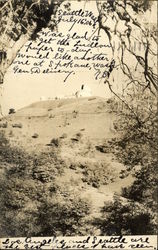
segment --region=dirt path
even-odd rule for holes
[[[114,201],[113,200],[115,194],[120,195],[121,193],[122,188],[129,186],[132,184],[135,178],[132,176],[130,175],[122,179],[118,177],[114,182],[106,185],[102,185],[101,187],[97,189],[98,188],[89,187],[84,190],[83,191],[81,195],[83,198],[87,198],[90,200],[92,207],[92,214],[90,214],[94,217],[100,217],[100,210],[104,205],[105,201],[106,202]]]

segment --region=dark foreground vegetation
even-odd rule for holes
[[[57,175],[61,175],[65,164],[59,159],[56,153],[51,150],[46,153],[41,153],[38,155],[28,154],[22,150],[14,147],[11,147],[3,132],[0,132],[0,151],[1,173],[0,187],[1,193],[1,197],[0,201],[1,205],[0,226],[0,230],[1,236],[21,236],[66,235],[81,234],[82,228],[84,224],[83,218],[89,214],[89,204],[74,193],[64,198],[61,194],[63,190],[62,184],[57,184],[55,179]]]

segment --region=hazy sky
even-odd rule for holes
[[[19,109],[35,101],[39,101],[41,96],[50,97],[65,95],[69,95],[79,90],[82,84],[88,84],[92,91],[93,95],[105,97],[110,97],[111,93],[108,88],[103,81],[97,80],[94,79],[94,72],[86,71],[82,70],[76,72],[75,76],[70,77],[68,81],[64,84],[61,74],[38,74],[40,75],[32,74],[14,74],[12,65],[8,70],[7,74],[5,75],[5,79],[3,87],[2,106],[3,113],[8,113],[9,108]],[[74,1],[74,4],[72,1],[72,8],[76,9],[84,8],[88,10],[92,10],[97,17],[97,10],[95,1],[86,2],[78,2]],[[122,76],[118,74],[116,77],[115,82],[116,89],[119,89],[121,81],[123,81]],[[58,32],[68,32],[69,24],[63,28],[63,24],[61,23],[58,28]],[[82,31],[79,25],[76,25],[72,31],[73,32],[77,30],[79,34],[84,34],[83,25],[82,27]],[[103,41],[108,43],[105,33],[101,33],[101,42]],[[88,30],[88,32],[92,32],[95,30]],[[111,56],[109,53],[109,59]],[[84,29],[87,30],[87,27]]]

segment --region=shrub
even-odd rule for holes
[[[22,128],[24,126],[20,123],[15,123],[11,125],[13,126],[11,127],[16,128]]]
[[[142,205],[143,203],[145,207],[152,209],[154,216],[154,212],[155,214],[157,210],[157,188],[158,184],[157,171],[157,167],[158,163],[156,159],[153,163],[146,166],[143,166],[135,175],[136,179],[135,180],[131,186],[122,190],[122,195],[126,198],[131,200],[135,202],[140,202]]]
[[[156,226],[153,222],[152,217],[152,213],[151,215],[150,210],[144,208],[144,206],[138,203],[128,202],[130,201],[125,201],[117,197],[115,197],[113,202],[106,204],[106,202],[102,210],[102,219],[98,222],[97,222],[101,229],[102,233],[102,234],[111,235],[120,235],[124,234],[129,235],[139,235],[156,234]]]
[[[78,132],[76,135],[76,137],[78,140],[81,139],[82,135],[83,137],[82,133]]]
[[[36,138],[35,139],[39,137],[40,136],[36,133],[35,132],[32,136],[32,138]]]
[[[65,133],[64,132],[60,138],[61,139],[66,139],[67,138],[67,134]]]
[[[10,108],[8,114],[12,114],[16,113],[14,108]]]
[[[75,235],[82,235],[82,230],[84,227],[84,219],[89,213],[90,205],[84,200],[79,198],[73,197],[70,195],[65,202],[62,198],[60,200],[56,198],[52,199],[44,199],[39,210],[39,223],[41,226],[42,230],[41,235],[49,236],[56,235],[70,236]]]
[[[54,138],[49,142],[56,147],[59,147],[60,143],[60,142],[59,138]]]
[[[7,128],[8,127],[8,123],[6,122],[2,122],[4,123],[0,123],[0,128]]]
[[[82,172],[84,176],[82,179],[83,182],[87,182],[87,184],[92,186],[96,188],[98,188],[102,185],[106,185],[109,183],[113,182],[116,177],[116,174],[113,168],[106,163],[100,163],[94,164],[90,163],[90,164],[87,163],[83,165],[82,166],[83,171]]]

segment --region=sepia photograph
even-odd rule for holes
[[[157,45],[157,16],[158,10],[157,1],[144,0],[12,0],[0,0],[0,161],[0,238],[5,240],[1,241],[0,249],[60,249],[86,249],[147,249],[156,250],[156,239],[158,224],[157,212],[158,208],[157,198],[158,176],[157,172],[158,160],[158,122],[157,99],[158,84]],[[42,237],[43,243],[30,241],[32,237]],[[61,240],[60,244],[49,248],[49,244],[54,244],[58,236]],[[67,245],[66,238],[77,238]],[[146,236],[154,236],[154,243]],[[79,242],[80,237],[86,237]],[[17,239],[10,242],[10,238]],[[17,240],[24,238],[24,241]],[[48,242],[45,237],[49,237]],[[20,248],[21,243],[24,248]]]

